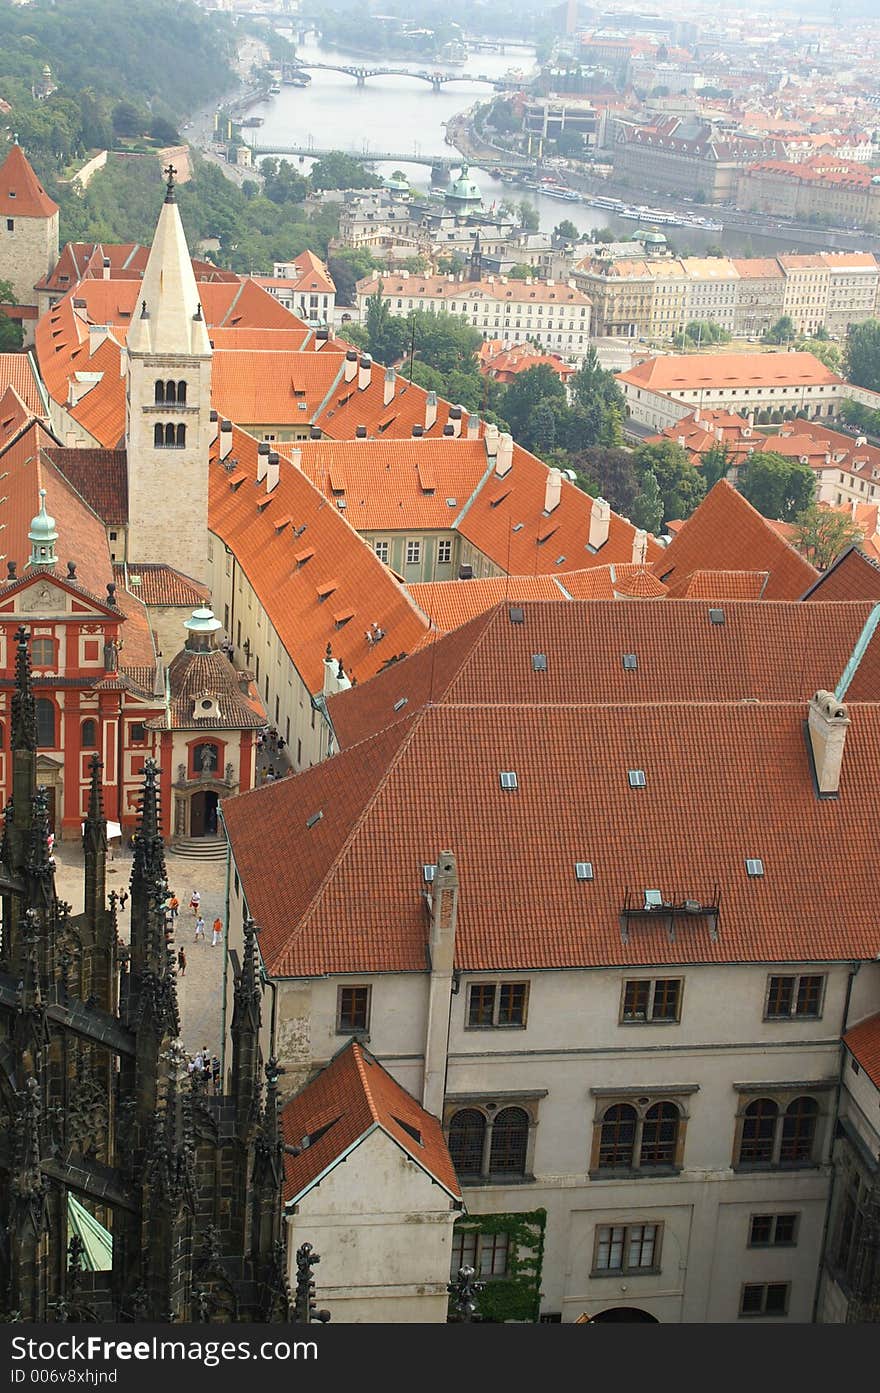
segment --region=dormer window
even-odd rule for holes
[[[220,713],[219,706],[216,698],[208,694],[205,694],[195,700],[193,704],[193,718],[197,720],[210,719],[220,719]]]

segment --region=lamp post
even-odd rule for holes
[[[447,1285],[447,1290],[452,1299],[452,1305],[457,1315],[459,1321],[466,1323],[472,1322],[476,1313],[476,1297],[484,1288],[485,1283],[475,1280],[475,1269],[469,1266],[464,1266],[459,1269],[456,1278]]]

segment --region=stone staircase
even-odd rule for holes
[[[175,839],[167,850],[182,858],[202,860],[222,861],[226,859],[227,843],[225,836],[207,836],[199,838],[190,838],[182,837]]]

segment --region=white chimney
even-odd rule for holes
[[[105,257],[103,260],[102,273],[102,277],[105,281],[111,279],[111,264],[109,258]]]
[[[266,487],[267,494],[271,494],[274,489],[278,484],[280,471],[280,458],[277,452],[271,452],[267,458]]]
[[[686,438],[682,435],[677,436],[677,442],[680,447],[684,448],[686,443]]]
[[[359,360],[358,375],[358,390],[363,390],[369,386],[371,381],[372,365],[372,357],[368,354],[363,354]]]
[[[89,324],[89,355],[93,356],[102,343],[110,336],[110,327],[105,324]]]
[[[425,431],[429,430],[435,425],[437,417],[438,401],[436,392],[428,391],[425,401],[425,416],[424,427]]]
[[[354,350],[350,350],[346,352],[344,363],[344,382],[352,382],[358,370],[358,353]]]
[[[448,423],[452,425],[452,435],[456,438],[460,437],[462,426],[462,410],[461,406],[455,405],[450,407],[448,417]]]
[[[323,695],[328,696],[347,689],[351,687],[351,682],[343,668],[341,660],[329,655],[323,659],[324,668]]]
[[[467,435],[467,439],[472,440],[479,439],[480,421],[479,415],[471,414],[468,420]]]
[[[290,453],[290,461],[293,466],[301,471],[302,469],[302,450],[299,448],[291,448]]]
[[[219,447],[219,459],[224,461],[231,451],[233,442],[233,429],[231,421],[225,419],[220,422]]]
[[[608,539],[611,509],[609,503],[600,496],[593,501],[590,519],[589,546],[595,550],[601,548]]]
[[[867,440],[865,436],[860,435],[856,438],[855,445],[856,448],[860,448],[866,446]]]
[[[559,469],[555,468],[549,470],[545,487],[544,513],[551,514],[559,504],[561,499],[562,476]]]
[[[499,435],[496,457],[495,473],[496,477],[504,477],[510,470],[512,466],[513,444],[513,439],[510,433],[504,432]]]
[[[633,536],[632,555],[632,560],[633,564],[642,565],[645,563],[647,547],[647,534],[645,530],[641,529],[636,529]]]
[[[388,368],[385,373],[383,395],[383,404],[387,407],[391,403],[394,398],[396,389],[396,373],[394,368]]]
[[[218,438],[219,428],[219,414],[215,409],[211,409],[209,417],[210,425],[210,440],[209,442],[212,446]]]
[[[268,470],[269,454],[269,446],[268,442],[260,442],[258,448],[256,478],[257,482],[261,482],[266,478]]]
[[[497,425],[493,423],[487,423],[485,430],[484,437],[487,457],[494,458],[497,453],[499,440],[499,431]]]
[[[809,705],[808,727],[816,779],[820,795],[834,795],[838,793],[846,733],[850,723],[847,706],[828,691],[821,690],[816,692]]]

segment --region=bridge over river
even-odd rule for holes
[[[494,90],[504,90],[512,84],[483,75],[475,75],[437,70],[415,70],[401,67],[333,64],[295,60],[283,63],[282,80],[294,79],[298,73],[314,71],[327,71],[343,73],[354,78],[358,86],[365,86],[367,79],[385,76],[394,76],[410,78],[431,84],[433,90],[439,92],[444,85],[455,82],[479,83],[491,86]]]

